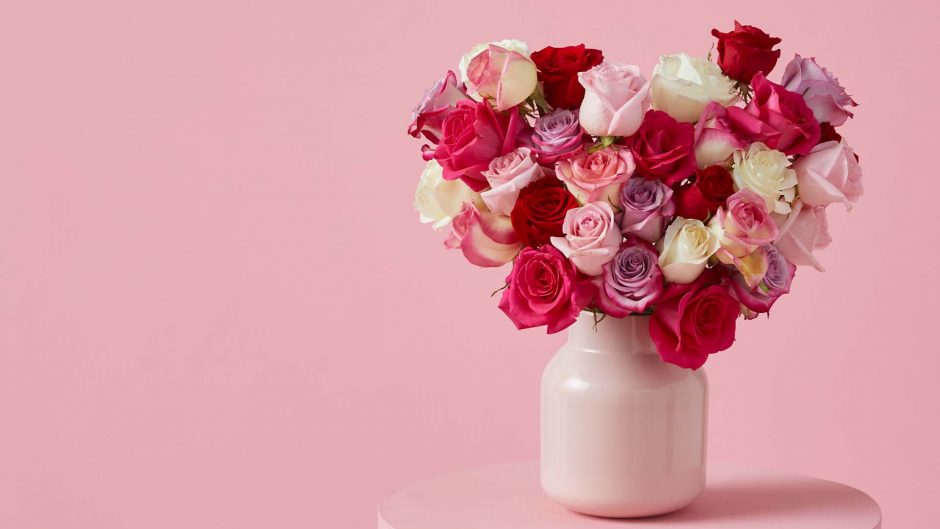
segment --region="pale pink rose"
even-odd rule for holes
[[[452,231],[444,242],[445,247],[449,249],[461,249],[468,262],[483,267],[498,267],[509,262],[519,253],[522,245],[512,227],[509,217],[501,216],[488,211],[481,211],[471,202],[465,202],[460,212],[451,222]]]
[[[789,261],[798,266],[812,266],[821,271],[825,270],[813,254],[813,250],[826,248],[832,240],[828,232],[828,225],[825,208],[808,206],[801,201],[797,201],[788,215],[773,215],[779,227],[779,233],[775,246]]]
[[[563,225],[564,237],[551,237],[551,243],[570,259],[578,270],[589,276],[598,276],[603,272],[602,267],[616,255],[623,238],[616,222],[613,208],[606,202],[593,202],[581,207],[570,210],[566,213]]]
[[[587,71],[578,73],[578,80],[585,89],[585,96],[580,106],[579,118],[582,128],[592,136],[630,136],[640,127],[643,117],[651,102],[649,82],[641,75],[639,66],[617,63],[608,63],[604,62]]]
[[[416,138],[422,135],[435,145],[439,142],[442,135],[442,127],[444,119],[450,111],[454,109],[458,101],[470,99],[464,90],[462,83],[458,84],[454,71],[448,71],[446,75],[441,79],[428,91],[414,111],[412,124],[409,126],[408,133]]]
[[[857,106],[856,102],[849,96],[832,73],[817,64],[814,58],[804,59],[797,53],[794,58],[787,66],[782,79],[782,86],[788,90],[802,95],[807,105],[812,111],[816,119],[820,122],[828,122],[835,127],[844,124],[853,114],[844,108],[848,106]]]
[[[610,147],[591,152],[584,152],[570,159],[559,160],[556,164],[556,175],[565,183],[567,188],[582,204],[598,201],[608,202],[616,206],[620,203],[619,191],[622,186],[635,171],[635,162],[629,150],[616,147]]]
[[[494,99],[498,111],[509,109],[521,103],[533,93],[537,85],[537,70],[535,64],[527,57],[519,53],[490,43],[486,49],[471,59],[467,72],[469,88],[482,96]]]
[[[852,149],[844,140],[838,141],[829,141],[815,146],[811,152],[799,158],[794,164],[798,182],[797,187],[800,198],[805,203],[812,206],[826,206],[835,202],[841,202],[850,210],[851,204],[859,199],[863,192],[861,169]]]
[[[710,225],[721,233],[720,248],[716,255],[723,262],[730,265],[735,258],[741,258],[748,255],[759,246],[773,242],[778,236],[778,227],[767,209],[765,199],[748,189],[741,189],[727,199],[726,205],[719,208],[710,221]]]
[[[525,147],[519,147],[514,151],[502,156],[495,158],[491,161],[487,170],[482,172],[492,189],[482,192],[480,196],[489,209],[494,213],[508,216],[511,212],[522,189],[544,176],[543,168],[534,161],[531,150]]]
[[[694,138],[694,152],[698,168],[701,169],[727,161],[731,157],[735,150],[744,149],[746,145],[731,129],[726,116],[726,108],[717,102],[710,102],[706,107],[695,127]]]

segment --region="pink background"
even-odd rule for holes
[[[884,507],[887,527],[926,527],[940,517],[937,481],[940,470],[936,328],[940,239],[937,235],[937,4],[912,0],[853,2],[851,9],[827,2],[644,3],[598,2],[587,12],[572,12],[569,1],[515,2],[281,2],[201,0],[197,2],[8,2],[0,20],[0,528],[373,528],[376,503],[403,483],[468,466],[537,457],[537,386],[542,367],[564,336],[515,331],[488,294],[500,285],[506,270],[477,270],[441,247],[442,236],[419,224],[410,203],[421,165],[417,143],[403,134],[423,90],[475,42],[517,35],[536,48],[584,41],[616,59],[638,62],[648,73],[659,53],[708,51],[711,27],[730,28],[734,16],[783,37],[784,61],[801,51],[832,67],[862,106],[844,132],[862,156],[867,194],[851,214],[832,208],[833,248],[821,254],[829,272],[799,271],[793,293],[778,304],[771,319],[739,326],[737,345],[707,363],[712,385],[711,459],[793,470],[854,484],[872,494]]]

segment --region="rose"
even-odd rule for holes
[[[731,281],[732,293],[744,307],[753,312],[746,315],[748,319],[756,318],[756,313],[768,313],[777,299],[784,294],[788,293],[797,268],[786,259],[780,251],[773,245],[766,245],[761,248],[766,256],[767,264],[766,271],[760,284],[750,287],[742,274],[735,274]]]
[[[749,189],[764,198],[769,211],[784,214],[789,213],[796,191],[797,177],[795,171],[788,167],[789,161],[785,155],[779,151],[773,150],[759,142],[755,142],[745,151],[735,151],[734,156],[734,163],[732,173],[735,184],[742,189]]]
[[[518,52],[507,49],[491,43],[486,49],[478,54],[470,61],[467,71],[467,84],[469,89],[484,97],[494,98],[497,111],[507,110],[521,103],[531,95],[537,86],[537,73],[535,65],[529,58]]]
[[[832,74],[816,63],[815,58],[804,59],[797,53],[794,58],[787,66],[781,83],[787,90],[800,94],[819,122],[828,122],[836,126],[844,124],[853,114],[844,108],[848,106],[857,106],[856,102],[850,97]]]
[[[556,164],[556,174],[567,186],[571,193],[575,195],[582,204],[590,202],[601,201],[609,202],[615,205],[619,205],[619,193],[622,185],[633,173],[635,169],[634,159],[629,150],[612,146],[591,152],[584,152],[570,159],[559,160]]]
[[[460,212],[452,221],[452,232],[444,242],[445,247],[449,249],[461,249],[468,262],[483,267],[498,267],[512,260],[522,247],[518,237],[514,231],[508,217],[497,215],[491,212],[479,210],[473,202],[465,202]]]
[[[561,108],[536,119],[531,139],[533,151],[540,163],[547,164],[553,164],[560,159],[567,158],[579,153],[583,150],[587,139],[582,130],[577,116],[577,112]]]
[[[471,60],[484,51],[492,44],[508,50],[516,52],[527,57],[529,56],[528,45],[523,41],[515,39],[506,39],[487,43],[481,43],[474,46],[461,57],[458,66],[461,82],[468,82],[468,70]]]
[[[596,136],[630,136],[640,127],[644,112],[650,107],[649,84],[642,76],[638,66],[619,63],[602,63],[589,70],[578,74],[579,83],[584,87],[585,93],[580,109],[579,118],[582,126],[587,133]]]
[[[810,153],[799,158],[794,165],[797,178],[800,199],[806,204],[812,206],[826,206],[834,202],[842,202],[848,208],[862,196],[861,170],[853,151],[844,140],[840,141],[831,141],[817,145]]]
[[[665,223],[675,212],[675,207],[672,201],[673,190],[659,181],[637,177],[628,179],[621,189],[620,198],[620,204],[623,211],[621,221],[621,229],[624,234],[631,234],[651,242],[657,242],[663,234]]]
[[[629,234],[612,260],[604,265],[602,276],[595,278],[596,293],[595,303],[605,314],[615,317],[623,317],[635,312],[644,312],[657,301],[663,290],[663,275],[657,263],[658,256],[652,244]]]
[[[756,74],[751,82],[755,94],[745,108],[727,107],[727,120],[733,130],[739,137],[761,142],[788,155],[805,154],[820,141],[820,125],[801,96],[767,80],[762,74]]]
[[[577,74],[590,69],[603,61],[603,53],[599,50],[586,48],[584,44],[557,48],[549,46],[531,54],[531,58],[537,67],[539,72],[538,77],[542,84],[547,102],[555,108],[574,109],[579,107],[586,92],[579,82]]]
[[[691,284],[671,284],[666,286],[656,306],[650,322],[650,335],[662,360],[685,368],[696,369],[702,366],[710,355],[727,349],[733,344],[735,333],[735,321],[740,312],[739,303],[730,294],[725,281],[716,270],[709,270]]]
[[[446,117],[459,101],[469,99],[462,85],[458,85],[454,72],[448,71],[444,78],[438,80],[426,94],[414,111],[412,123],[409,127],[408,133],[416,138],[422,135],[435,145],[439,142],[442,132],[441,128]]]
[[[711,102],[705,108],[701,117],[695,126],[694,137],[694,153],[699,170],[700,169],[724,162],[729,159],[736,150],[745,148],[745,143],[735,134],[727,117],[727,110],[720,103]]]
[[[712,230],[708,229],[702,221],[698,220],[676,217],[667,229],[663,240],[661,253],[659,257],[659,265],[667,281],[677,283],[691,283],[705,270],[708,260],[719,249],[719,234]]]
[[[574,323],[579,313],[591,300],[593,289],[588,282],[579,277],[573,265],[555,248],[548,244],[538,249],[524,248],[514,261],[513,268],[506,280],[507,284],[499,303],[499,307],[520,330],[547,324],[547,333],[554,333],[562,330]]]
[[[743,189],[728,198],[726,207],[720,207],[708,225],[712,230],[720,234],[720,247],[715,256],[723,263],[734,265],[749,285],[758,285],[767,269],[766,254],[759,247],[772,242],[778,237],[778,227],[766,208],[764,199],[749,189]]]
[[[645,115],[642,124],[636,132],[625,141],[632,152],[636,163],[638,172],[645,177],[663,180],[666,185],[671,186],[694,174],[696,162],[693,152],[694,129],[690,124],[679,122],[664,112],[650,109]]]
[[[824,207],[813,207],[798,200],[789,215],[773,215],[779,227],[779,234],[775,244],[777,248],[789,261],[798,266],[812,266],[820,271],[824,271],[823,265],[813,256],[813,250],[826,248],[832,240],[828,232],[828,223]]]
[[[723,74],[718,66],[705,58],[693,57],[683,53],[673,55],[661,56],[654,70],[650,85],[650,90],[653,108],[664,111],[680,122],[697,122],[708,103],[713,101],[723,106],[727,106],[735,102],[738,97],[734,90],[734,83]]]
[[[582,207],[567,210],[562,228],[565,237],[551,237],[551,243],[569,259],[580,272],[592,276],[600,275],[604,264],[613,258],[622,241],[622,235],[615,221],[613,208],[606,202],[592,202]]]
[[[487,186],[486,178],[482,176],[481,171],[487,168],[492,159],[512,151],[515,147],[518,133],[525,125],[518,112],[496,113],[487,103],[468,100],[458,102],[455,109],[451,111],[443,121],[441,140],[433,155],[443,168],[443,178],[450,180],[460,178],[475,191],[480,191]]]
[[[684,218],[706,220],[717,211],[720,206],[734,193],[734,184],[731,174],[723,167],[719,165],[714,165],[698,171],[693,182],[677,188],[674,195],[675,209],[675,214]]]
[[[495,158],[491,161],[487,170],[482,173],[492,188],[483,192],[479,195],[491,211],[500,215],[506,215],[510,214],[521,190],[544,175],[542,168],[535,162],[529,148],[521,147],[503,156]]]
[[[521,191],[510,215],[512,225],[524,245],[535,247],[549,243],[550,237],[564,235],[562,228],[565,216],[568,210],[579,207],[578,201],[557,178],[548,176],[532,183]]]
[[[781,38],[773,37],[756,27],[741,24],[735,20],[735,29],[725,34],[713,28],[711,34],[718,39],[717,49],[718,53],[718,63],[724,73],[733,79],[745,83],[750,83],[753,77],[758,73],[768,74],[774,67],[780,56],[780,51],[771,49],[781,42]]]
[[[830,141],[841,141],[842,137],[835,129],[831,123],[827,122],[821,122],[820,125],[821,133],[819,143],[824,143]]]
[[[430,159],[421,175],[415,195],[414,205],[419,214],[421,223],[434,223],[432,227],[436,230],[449,224],[454,216],[460,212],[464,202],[474,202],[479,199],[479,195],[471,190],[467,185],[460,181],[444,180],[442,176],[442,167],[435,161]]]

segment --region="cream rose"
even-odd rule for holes
[[[659,259],[659,265],[666,280],[675,283],[692,283],[705,269],[709,258],[716,253],[720,245],[720,233],[707,227],[702,221],[680,217],[676,217],[666,230]]]
[[[694,122],[698,120],[709,102],[714,101],[726,107],[734,103],[738,97],[734,90],[734,82],[724,75],[718,65],[704,58],[692,57],[683,53],[673,55],[661,56],[658,63],[654,69],[651,84],[652,108],[664,111],[680,122]]]
[[[437,230],[447,226],[460,211],[465,202],[479,202],[479,195],[460,180],[444,180],[442,174],[442,167],[434,160],[430,160],[421,175],[415,195],[414,206],[419,213],[421,223],[433,223],[433,228]]]
[[[492,44],[508,50],[517,52],[526,57],[530,57],[527,43],[514,39],[505,39],[503,40],[486,43],[481,43],[474,46],[466,53],[461,58],[458,67],[461,82],[466,83],[468,80],[467,73],[469,65],[472,59],[484,51]]]
[[[764,143],[756,142],[751,145],[747,151],[741,150],[735,151],[733,156],[734,162],[732,174],[736,186],[740,189],[749,189],[764,198],[769,212],[787,214],[792,210],[790,204],[796,195],[797,176],[795,171],[789,167],[789,161],[784,153],[768,148]]]

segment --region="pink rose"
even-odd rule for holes
[[[795,274],[796,267],[786,259],[780,251],[773,245],[766,245],[761,248],[767,260],[767,268],[761,282],[757,285],[750,286],[741,274],[735,274],[731,283],[733,296],[748,310],[745,318],[752,319],[759,313],[768,313],[777,299],[788,292]]]
[[[731,107],[726,108],[728,122],[736,134],[753,142],[762,142],[770,148],[783,152],[788,155],[804,154],[810,151],[819,141],[821,132],[819,123],[801,96],[767,80],[761,72],[753,77],[751,85],[754,91],[752,98],[745,108]]]
[[[551,237],[551,243],[570,259],[578,270],[587,275],[596,276],[601,274],[603,265],[613,258],[623,238],[615,221],[613,208],[606,202],[592,202],[583,207],[567,210],[563,224],[564,237]]]
[[[535,64],[527,57],[517,52],[490,43],[487,48],[471,59],[467,71],[468,87],[485,97],[494,98],[497,111],[507,110],[525,101],[533,92],[537,85],[537,70]]]
[[[480,194],[481,198],[491,211],[500,215],[506,215],[510,214],[522,189],[544,176],[543,169],[533,159],[530,149],[521,147],[503,156],[495,158],[491,161],[487,170],[482,173],[492,188]]]
[[[748,189],[741,189],[727,199],[726,206],[720,207],[710,221],[710,226],[721,232],[720,248],[716,254],[721,261],[730,264],[736,258],[744,257],[750,253],[759,246],[773,242],[778,237],[778,227],[766,208],[766,201],[760,196]]]
[[[844,140],[838,141],[829,141],[815,146],[809,154],[800,157],[794,164],[798,182],[798,190],[801,200],[809,206],[826,206],[835,202],[842,202],[848,208],[862,196],[861,170],[853,150]]]
[[[675,206],[672,200],[673,190],[659,180],[651,180],[640,177],[631,178],[622,186],[620,196],[620,205],[623,211],[621,221],[621,231],[625,234],[632,234],[651,242],[655,242],[662,238],[666,222],[675,212]]]
[[[696,124],[694,132],[694,152],[698,168],[701,169],[727,161],[731,157],[735,150],[743,149],[747,146],[733,131],[727,116],[726,108],[717,102],[710,102],[705,108],[701,117]]]
[[[578,155],[573,158],[561,160],[556,163],[556,174],[566,185],[571,193],[582,203],[601,201],[618,205],[620,188],[634,172],[635,166],[633,157],[629,150],[612,146],[589,153],[585,152]]]
[[[549,245],[544,245],[538,249],[524,248],[514,261],[513,268],[506,280],[507,284],[499,303],[499,307],[512,321],[519,330],[546,324],[548,334],[563,330],[575,322],[580,311],[590,303],[594,291],[589,282],[579,277],[575,268],[557,249]]]
[[[488,184],[481,172],[487,168],[492,159],[512,151],[515,147],[518,133],[525,125],[518,112],[496,113],[487,103],[467,100],[457,102],[456,108],[449,112],[443,122],[441,140],[433,155],[443,168],[443,177],[448,180],[462,179],[473,191],[482,191]]]
[[[850,97],[832,74],[816,63],[815,58],[804,59],[797,53],[794,58],[787,66],[781,83],[787,90],[800,94],[804,99],[816,118],[820,122],[828,122],[835,126],[843,125],[847,119],[854,115],[844,108],[850,106],[857,106],[856,102]]]
[[[813,254],[813,250],[826,248],[832,240],[828,232],[828,224],[824,207],[813,207],[798,200],[788,215],[773,215],[779,226],[779,234],[775,244],[778,250],[792,263],[799,266],[812,266],[821,272],[825,270]]]
[[[658,300],[663,290],[663,275],[658,265],[658,254],[650,243],[629,234],[613,259],[604,265],[602,276],[595,279],[597,291],[595,303],[605,314],[615,317],[623,317],[636,312],[644,312]]]
[[[585,131],[594,136],[630,136],[639,128],[646,110],[650,107],[651,102],[649,82],[641,75],[639,66],[605,62],[585,72],[578,73],[578,80],[585,89],[585,96],[581,104],[579,116],[581,124]]]
[[[536,119],[531,139],[532,149],[540,163],[547,164],[553,164],[560,159],[569,158],[583,151],[589,139],[583,132],[579,123],[576,111],[564,109],[557,109],[552,112]]]
[[[446,75],[436,83],[427,93],[414,111],[412,124],[409,126],[408,133],[416,138],[422,135],[432,143],[437,144],[441,139],[443,122],[449,112],[454,109],[457,102],[471,99],[464,90],[462,84],[457,83],[456,76],[453,71],[448,71]]]
[[[459,214],[451,221],[452,231],[444,242],[445,247],[449,249],[461,249],[468,261],[480,267],[498,267],[512,260],[522,247],[522,245],[513,229],[509,218],[486,211],[481,211],[471,202],[465,202]]]
[[[655,307],[650,323],[650,335],[662,360],[685,368],[696,369],[702,366],[710,354],[725,350],[732,345],[735,335],[735,321],[740,313],[739,304],[730,294],[726,279],[715,269],[710,269],[700,275],[694,282],[686,284],[674,283],[667,285]]]

